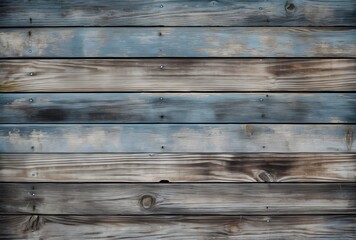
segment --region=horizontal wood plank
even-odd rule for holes
[[[31,59],[13,60],[2,60],[0,66],[0,92],[92,92],[103,91],[108,92],[117,91],[121,92],[144,91],[257,91],[301,91],[305,92],[316,91],[356,91],[356,59],[239,59],[229,58],[177,59],[163,58],[161,59],[85,59],[49,59],[35,60]]]
[[[340,26],[353,26],[356,21],[355,2],[351,0],[331,0],[327,1],[317,0],[297,0],[289,1],[275,0],[265,1],[261,0],[245,1],[240,0],[216,1],[194,0],[195,1],[177,0],[145,1],[141,0],[120,1],[110,0],[101,1],[89,0],[54,1],[38,0],[26,1],[2,0],[0,6],[0,12],[5,13],[0,15],[0,26],[118,26],[243,26]]]
[[[75,57],[341,57],[354,57],[356,53],[356,29],[352,27],[326,27],[316,28],[312,27],[292,28],[282,27],[278,28],[272,27],[261,28],[255,27],[209,27],[190,28],[186,27],[151,27],[140,27],[134,28],[126,27],[118,28],[112,27],[102,28],[98,27],[88,28],[4,28],[0,29],[0,57],[4,58],[23,57],[64,57],[68,58]]]
[[[117,183],[95,184],[84,183],[80,184],[68,183],[0,183],[0,190],[2,196],[0,200],[0,214],[17,214],[21,213],[32,214],[83,214],[88,215],[92,214],[113,215],[119,214],[126,215],[177,214],[222,215],[261,215],[266,214],[270,215],[285,214],[295,215],[300,214],[356,214],[356,183],[340,183],[336,184],[312,183],[305,184],[301,183],[268,183],[264,184],[256,183],[243,184],[231,183],[187,184],[156,184],[121,184]]]
[[[95,93],[76,93],[32,94],[0,94],[0,123],[247,123],[356,123],[356,93],[299,94],[291,93],[287,94],[279,93],[259,94],[253,93],[211,93],[207,94],[197,93]]]
[[[354,141],[355,125],[309,125],[253,124],[101,124],[55,124],[3,124],[0,129],[0,152],[111,152],[219,152],[354,152],[356,148]]]
[[[356,182],[356,154],[322,154],[318,153],[310,154],[257,153],[247,154],[151,154],[105,154],[0,154],[0,181],[5,182],[124,182],[256,182]]]
[[[244,239],[254,240],[258,239],[262,240],[269,239],[286,239],[290,240],[301,239],[315,239],[332,240],[337,239],[352,240],[356,238],[355,228],[356,220],[355,216],[340,215],[328,216],[240,216],[139,216],[70,216],[36,215],[16,215],[14,216],[0,215],[0,239],[58,239],[59,236],[64,239],[86,239],[89,237],[95,239],[150,239],[154,240],[159,239],[187,239],[195,240],[218,239]]]

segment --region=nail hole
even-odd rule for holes
[[[158,32],[160,33],[157,35],[162,36],[162,32]]]
[[[262,148],[265,148],[265,146],[262,146]]]
[[[32,24],[32,18],[29,18],[30,24]]]
[[[259,7],[259,10],[262,10],[262,7]]]
[[[34,188],[36,187],[32,186],[32,190],[36,189]]]
[[[28,34],[31,38],[32,32],[31,31],[28,31]]]
[[[34,146],[31,146],[32,151],[34,148]]]
[[[164,149],[164,146],[161,146],[161,149]]]
[[[268,209],[268,206],[266,206],[266,209]]]
[[[161,180],[158,182],[163,183],[169,183],[169,181],[167,180]]]
[[[161,115],[160,118],[163,119],[164,119],[164,115]]]
[[[268,93],[266,96],[267,97],[269,97]]]
[[[32,208],[33,208],[33,212],[34,211],[36,210],[36,206],[34,204]]]
[[[264,118],[265,118],[265,114],[261,114],[261,117]]]

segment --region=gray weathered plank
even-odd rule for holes
[[[163,59],[96,59],[49,59],[35,60],[31,59],[11,60],[2,60],[0,66],[0,92],[78,92],[117,91],[121,92],[146,91],[255,91],[356,91],[356,59],[239,59],[233,58],[175,59],[165,58]]]
[[[0,4],[0,26],[154,26],[270,26],[351,26],[356,24],[356,3],[351,0],[331,0],[327,1],[317,0],[295,0],[291,1],[273,0],[268,1],[260,0],[247,1],[239,0],[210,1],[202,0],[189,1],[185,0],[163,0],[159,1],[141,0],[120,1],[108,0],[103,1],[87,0],[56,1],[36,0],[29,1],[9,0],[2,0]]]
[[[306,184],[298,183],[270,183],[262,184],[258,183],[242,184],[235,183],[167,184],[133,184],[115,183],[97,184],[83,183],[79,184],[69,183],[0,183],[0,190],[2,196],[0,200],[0,214],[17,214],[21,213],[32,214],[85,214],[114,215],[118,214],[127,215],[175,214],[226,215],[261,215],[266,214],[270,215],[287,214],[293,215],[304,214],[356,214],[356,183],[310,183]]]
[[[150,239],[154,240],[159,239],[187,239],[195,240],[218,239],[240,239],[247,240],[286,239],[290,240],[301,239],[315,239],[332,240],[336,239],[353,240],[356,238],[355,226],[356,222],[356,216],[340,215],[332,215],[318,216],[312,215],[298,216],[179,216],[71,216],[35,215],[0,215],[0,239],[56,239],[60,238],[65,239],[88,239],[88,237],[95,239]]]
[[[98,27],[88,28],[60,28],[0,28],[0,57],[6,58],[19,57],[141,57],[354,57],[356,53],[356,29],[352,27],[327,27],[315,28],[311,27],[293,28],[282,27],[278,28],[272,27],[261,28],[255,27],[232,27],[214,28],[200,27],[196,28],[182,27],[155,27],[149,28],[142,27],[132,28],[128,27],[118,28],[113,27],[103,28]]]
[[[3,124],[0,129],[0,152],[111,152],[232,152],[354,152],[356,148],[354,140],[355,125],[322,125],[244,124],[101,124],[60,124]]]
[[[318,153],[304,154],[263,153],[241,154],[211,154],[124,154],[31,154],[0,154],[0,181],[5,182],[124,182],[245,182],[356,182],[356,154],[322,154]]]
[[[0,123],[247,123],[356,123],[356,93],[299,94],[291,93],[286,94],[280,93],[270,93],[266,94],[258,93],[152,93],[66,93],[44,94],[27,93],[23,94],[0,94]]]

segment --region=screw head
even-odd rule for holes
[[[32,53],[32,50],[30,49],[29,48],[28,53]]]
[[[35,74],[32,72],[30,72],[29,75],[32,76]]]
[[[31,98],[29,100],[29,102],[33,103],[31,102],[35,101]]]
[[[263,99],[261,98],[258,100],[261,102],[263,102]]]
[[[160,65],[160,69],[164,69],[164,65]]]
[[[160,8],[163,8],[163,5],[160,5]]]

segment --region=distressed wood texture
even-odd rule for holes
[[[356,214],[356,183],[310,183],[306,184],[300,183],[268,183],[264,184],[256,183],[243,184],[233,183],[186,184],[162,183],[149,184],[109,183],[94,184],[86,183],[77,184],[73,183],[0,183],[0,190],[2,197],[0,201],[0,214],[17,214],[21,213],[32,214],[83,214],[88,215],[93,214],[114,215],[118,214],[129,215],[171,214],[228,215],[261,215],[266,214],[270,215],[287,214],[295,215],[302,214]]]
[[[287,94],[279,93],[258,94],[254,93],[211,93],[207,94],[197,93],[94,93],[75,93],[39,94],[0,94],[0,123],[247,123],[356,123],[356,93],[298,94],[291,93]]]
[[[315,28],[311,27],[293,28],[282,27],[278,28],[272,27],[261,28],[255,27],[209,27],[200,27],[196,28],[180,27],[173,28],[167,27],[142,27],[132,28],[128,27],[118,28],[112,27],[102,28],[98,27],[88,28],[60,28],[0,28],[0,57],[6,58],[19,57],[141,57],[354,57],[356,53],[356,28],[350,27],[329,27]]]
[[[285,239],[291,240],[300,239],[315,239],[324,240],[345,239],[354,240],[356,237],[355,228],[356,220],[355,216],[339,215],[327,216],[315,216],[311,215],[301,216],[153,216],[70,216],[36,215],[0,215],[0,239],[7,239],[88,239],[88,237],[95,239],[150,239],[154,240],[159,239],[187,239],[195,240],[218,239],[242,239],[257,240],[276,239],[280,240]]]
[[[229,152],[354,152],[356,148],[354,142],[355,125],[307,125],[253,124],[114,124],[81,124],[66,124],[62,125],[44,124],[3,124],[0,130],[0,152],[111,152]]]
[[[35,60],[31,59],[13,60],[0,60],[0,92],[108,92],[117,91],[122,92],[147,91],[301,91],[305,92],[316,91],[356,91],[356,59],[237,59],[231,58],[177,59],[164,58],[160,59],[79,59],[72,60],[64,59],[51,59]]]
[[[173,154],[72,154],[0,154],[0,181],[7,182],[115,182],[236,182],[356,182],[356,154],[322,154],[318,153],[306,154],[261,153],[256,154]]]
[[[354,26],[356,21],[356,3],[351,0],[331,0],[327,1],[295,0],[290,1],[280,0],[272,0],[268,1],[260,0],[247,1],[243,0],[227,0],[221,1],[199,0],[190,1],[184,0],[163,0],[159,1],[141,0],[119,1],[110,0],[102,1],[86,0],[56,1],[34,0],[30,1],[10,0],[2,0],[0,4],[0,26],[101,26],[220,26],[341,26]]]

